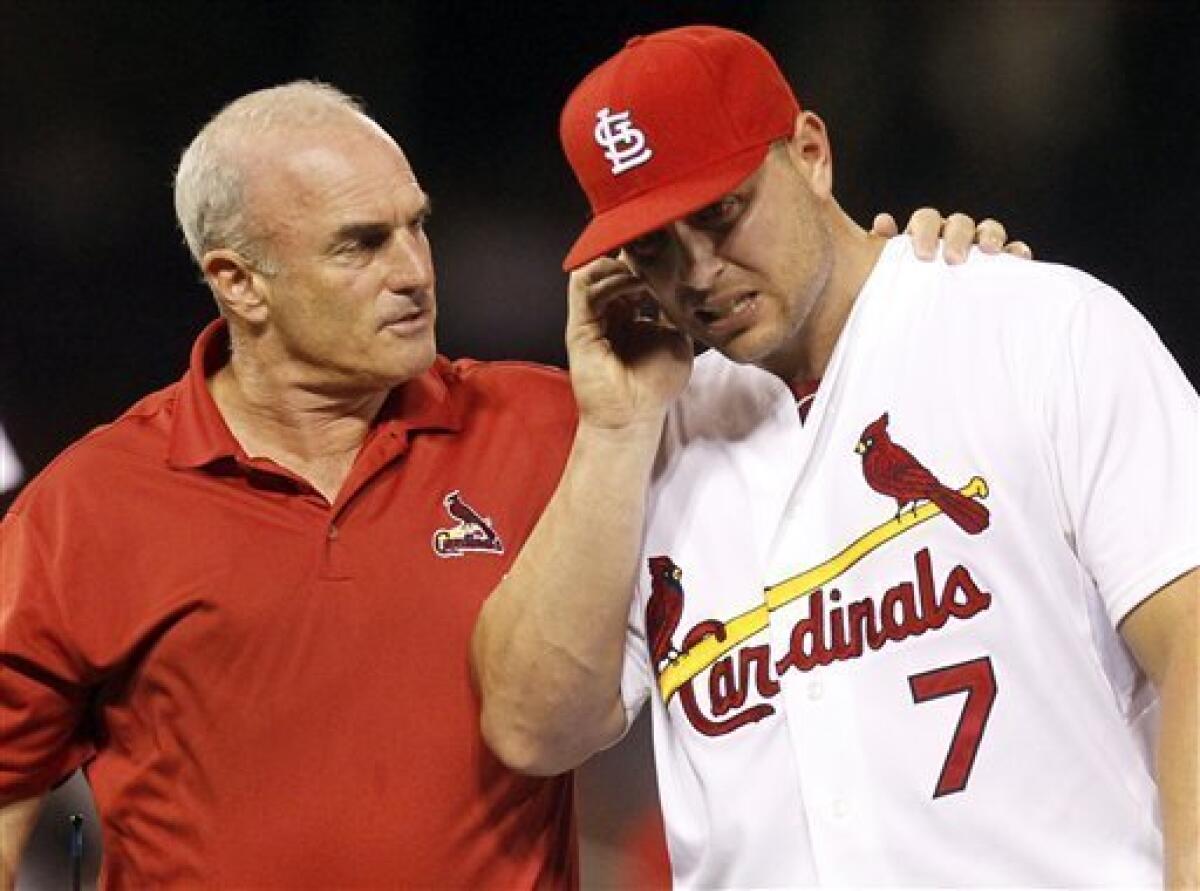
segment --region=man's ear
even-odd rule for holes
[[[202,259],[201,267],[205,278],[224,311],[252,326],[266,322],[270,305],[266,298],[266,281],[246,259],[236,251],[222,248],[206,252]]]
[[[787,142],[788,153],[795,166],[805,177],[810,187],[818,197],[832,198],[832,152],[825,124],[819,116],[809,111],[801,111],[797,117],[793,134]]]

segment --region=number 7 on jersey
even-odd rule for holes
[[[935,789],[934,798],[962,791],[966,787],[991,709],[996,696],[997,687],[990,656],[976,659],[910,676],[909,683],[914,702],[918,704],[934,699],[958,693],[966,693],[966,699]]]

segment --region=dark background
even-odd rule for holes
[[[183,372],[192,338],[215,311],[174,226],[170,185],[174,162],[195,131],[224,103],[250,90],[300,77],[324,79],[365,100],[369,111],[399,139],[436,206],[430,230],[439,273],[440,348],[450,356],[520,357],[560,363],[565,279],[558,264],[587,212],[556,146],[557,113],[574,82],[634,34],[690,22],[713,22],[747,30],[775,52],[804,105],[823,115],[834,139],[838,196],[849,213],[864,224],[877,209],[905,215],[921,203],[998,217],[1042,259],[1082,267],[1119,288],[1149,317],[1195,384],[1200,378],[1195,213],[1200,195],[1197,106],[1200,7],[1195,3],[1023,0],[1019,2],[579,2],[541,3],[220,2],[70,3],[0,0],[0,418],[28,471],[35,472],[71,441]]]
[[[428,3],[41,3],[0,0],[0,283],[0,417],[27,469],[36,471],[66,444],[182,372],[191,340],[214,311],[174,225],[170,185],[174,162],[193,134],[224,102],[253,89],[303,76],[325,79],[364,99],[370,111],[398,137],[436,206],[431,232],[440,279],[440,347],[447,354],[562,361],[563,277],[557,264],[587,214],[556,144],[557,113],[572,84],[632,34],[699,20],[746,29],[775,51],[804,104],[825,116],[834,140],[838,197],[860,223],[882,208],[905,214],[922,203],[998,217],[1044,259],[1079,266],[1120,288],[1151,320],[1195,382],[1200,376],[1195,213],[1200,195],[1196,134],[1200,7],[1196,3],[1026,2]]]

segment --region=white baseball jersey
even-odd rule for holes
[[[676,883],[687,888],[846,885],[1154,886],[1161,883],[1161,829],[1150,759],[1158,700],[1115,628],[1146,597],[1200,563],[1200,406],[1195,392],[1146,322],[1112,288],[1069,268],[976,254],[961,267],[916,262],[906,238],[890,242],[856,302],[804,426],[788,387],[768,373],[706,353],[668,423],[651,491],[647,538],[631,618],[623,692],[630,715],[650,698],[660,793]]]

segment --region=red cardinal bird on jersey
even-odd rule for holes
[[[681,582],[682,572],[668,556],[655,556],[648,559],[652,590],[646,606],[645,618],[651,656],[656,670],[663,662],[677,659],[680,653],[673,647],[672,639],[681,619],[684,603],[684,593]]]
[[[885,413],[865,429],[855,450],[863,456],[863,470],[866,481],[873,490],[897,500],[897,517],[905,506],[923,499],[933,502],[951,519],[969,534],[978,534],[989,526],[990,514],[986,507],[954,490],[945,486],[904,448],[893,442],[887,432],[889,414]]]

